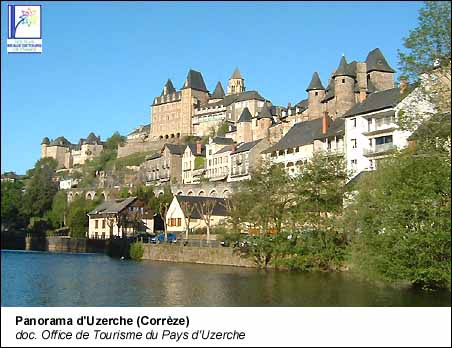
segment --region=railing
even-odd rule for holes
[[[385,143],[387,144],[376,145],[375,147],[371,148],[364,149],[364,155],[371,155],[385,152],[390,151],[397,149],[397,147],[392,143]]]
[[[332,148],[328,149],[320,148],[321,149],[316,149],[315,148],[314,153],[322,153],[328,155],[343,155],[344,153],[344,149],[342,148]]]

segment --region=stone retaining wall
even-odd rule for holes
[[[245,267],[256,267],[255,263],[250,259],[241,257],[233,251],[233,248],[225,247],[195,247],[179,245],[144,244],[144,252],[143,259],[158,261],[181,262],[204,264],[223,265]]]

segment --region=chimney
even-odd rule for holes
[[[399,87],[400,89],[400,94],[403,94],[405,92],[408,85],[408,82],[407,77],[403,76],[401,76],[400,79]]]
[[[200,155],[202,151],[202,144],[198,141],[196,144],[196,154]]]
[[[327,132],[328,128],[329,125],[328,124],[328,112],[324,112],[323,114],[322,123],[322,133],[324,136]]]

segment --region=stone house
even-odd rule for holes
[[[244,180],[247,180],[251,178],[251,172],[262,164],[262,160],[261,155],[262,151],[270,146],[268,139],[260,139],[254,141],[240,144],[233,149],[230,154],[230,167],[231,167],[229,175],[228,182],[232,182]]]
[[[230,170],[230,154],[233,149],[233,140],[229,138],[219,137],[214,137],[206,146],[206,171],[205,176],[211,181],[226,180],[229,174]]]
[[[263,158],[266,160],[276,164],[283,164],[288,173],[295,175],[299,174],[303,164],[307,163],[315,154],[321,152],[332,155],[344,156],[344,137],[345,133],[344,120],[340,118],[333,120],[325,113],[322,118],[318,118],[311,120],[297,123],[275,144],[263,151]]]
[[[147,185],[159,185],[167,182],[176,183],[181,182],[182,170],[182,158],[186,145],[172,144],[165,144],[162,148],[160,152],[155,153],[146,157],[144,163],[140,166],[142,171],[144,171],[145,179]]]
[[[146,124],[148,125],[141,125],[135,129],[130,133],[127,136],[127,142],[129,143],[140,142],[144,142],[148,140],[150,133],[150,124]]]

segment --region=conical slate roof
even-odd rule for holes
[[[49,145],[50,141],[48,137],[44,137],[41,143],[41,145],[44,144]]]
[[[211,98],[212,99],[223,99],[225,97],[225,93],[223,88],[221,82],[219,81],[216,86]]]
[[[190,88],[201,91],[208,92],[204,81],[201,73],[197,71],[190,69],[188,73],[187,78],[182,88],[184,89],[186,88]]]
[[[168,79],[162,91],[161,96],[169,94],[175,93],[176,91],[173,85],[171,80],[169,79]]]
[[[245,107],[242,112],[238,120],[238,123],[245,122],[251,122],[252,118],[252,116],[248,108],[249,107]]]
[[[258,119],[269,118],[273,120],[273,116],[272,116],[270,111],[268,107],[264,104],[264,105],[259,113],[257,117]]]
[[[343,55],[341,58],[338,68],[337,68],[335,73],[334,76],[342,76],[347,75],[347,64],[345,56]]]
[[[321,81],[319,76],[317,72],[314,72],[310,83],[306,91],[315,90],[324,90],[324,88]]]
[[[239,69],[237,68],[236,68],[233,73],[230,79],[243,79],[243,77],[242,77]]]
[[[376,48],[370,52],[369,53],[366,59],[367,67],[367,72],[374,71],[387,72],[394,73],[395,71],[390,67],[382,53],[380,49]]]

